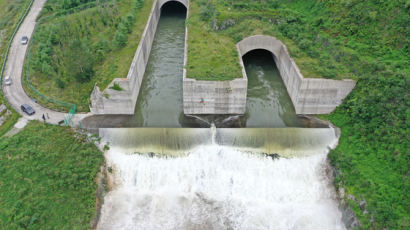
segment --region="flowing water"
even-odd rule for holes
[[[118,151],[126,154],[139,153],[154,153],[162,155],[183,156],[191,153],[195,146],[216,144],[220,146],[224,146],[241,151],[249,151],[254,153],[277,154],[286,157],[292,157],[307,156],[326,151],[328,146],[333,146],[337,140],[334,129],[330,128],[223,128],[219,128],[214,130],[207,128],[118,128],[110,129],[99,129],[99,135],[106,142],[110,143],[112,149],[119,148]]]
[[[183,8],[168,7],[163,9],[153,44],[151,52],[137,102],[135,114],[136,125],[147,127],[181,127],[179,120],[183,117],[182,94],[182,83],[184,52],[185,30],[185,21],[186,15]]]
[[[296,114],[291,100],[288,94],[279,72],[276,66],[272,55],[270,52],[262,50],[255,50],[245,55],[243,59],[248,79],[247,115],[247,127],[301,127],[302,125],[300,118]]]
[[[166,157],[159,155],[150,155],[134,153],[129,154],[129,148],[122,148],[123,142],[118,146],[114,145],[106,154],[107,166],[113,169],[108,178],[112,189],[105,197],[98,229],[140,229],[155,230],[160,229],[191,230],[226,229],[251,230],[266,229],[289,230],[340,230],[344,229],[333,185],[329,175],[326,157],[329,148],[336,144],[337,138],[334,134],[319,148],[311,138],[298,139],[300,143],[294,146],[302,146],[309,155],[274,159],[263,154],[236,149],[235,146],[242,146],[239,140],[231,146],[218,145],[220,137],[227,134],[217,134],[219,130],[208,130],[211,134],[211,143],[192,147],[189,154],[178,157]],[[180,135],[178,142],[190,142],[194,137]],[[318,136],[330,135],[330,129]],[[277,133],[286,132],[287,129],[276,129]],[[266,142],[275,143],[275,139],[266,139]],[[279,148],[275,151],[282,155],[283,149]],[[267,130],[261,129],[260,136]],[[239,129],[233,129],[229,132],[234,132]],[[132,137],[132,131],[127,134]],[[236,136],[244,135],[239,132]],[[114,132],[114,137],[119,132]],[[108,129],[103,132],[109,133]]]
[[[338,137],[332,128],[277,128],[303,126],[295,112],[271,57],[264,55],[246,55],[244,60],[249,80],[247,115],[223,117],[186,117],[182,111],[182,78],[185,26],[185,14],[172,14],[176,9],[170,8],[172,12],[164,11],[161,17],[137,103],[135,117],[103,116],[91,119],[111,127],[135,126],[144,128],[109,128],[98,130],[103,142],[110,144],[110,149],[105,153],[109,191],[105,196],[97,229],[102,230],[251,230],[345,230],[338,205],[326,157],[329,150],[337,144]],[[216,120],[221,127],[277,127],[273,128],[195,128],[169,128],[174,127],[209,126]]]

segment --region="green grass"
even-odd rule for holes
[[[190,17],[188,21],[189,35],[188,41],[189,49],[188,53],[187,76],[200,80],[230,80],[241,76],[235,44],[244,38],[258,34],[271,35],[281,40],[287,45],[290,52],[305,77],[313,78],[317,77],[334,79],[357,78],[357,65],[361,63],[360,57],[364,51],[374,58],[388,62],[396,68],[405,67],[407,61],[405,57],[408,52],[409,18],[409,1],[368,1],[364,2],[355,0],[347,1],[338,0],[334,1],[303,1],[267,0],[257,1],[239,0],[235,1],[221,0],[193,0],[190,5],[191,9]]]
[[[17,121],[20,116],[17,112],[13,110],[6,100],[5,100],[3,95],[0,95],[0,105],[2,104],[6,105],[7,108],[10,113],[9,115],[6,115],[6,111],[0,113],[0,116],[6,116],[6,120],[4,122],[0,127],[0,137],[1,137],[10,130]]]
[[[242,77],[242,74],[239,63],[239,57],[235,48],[234,40],[228,37],[220,36],[210,28],[210,26],[199,19],[199,9],[193,0],[190,7],[190,16],[187,23],[188,29],[188,62],[186,68],[188,77],[200,80],[228,80]]]
[[[12,137],[0,139],[0,229],[89,229],[91,219],[95,217],[96,191],[97,187],[96,176],[103,161],[103,155],[84,135],[76,133],[70,128],[48,125],[38,122],[30,122],[24,130]]]
[[[17,25],[19,20],[24,13],[30,2],[30,0],[13,0],[15,1],[7,0],[0,0],[0,65],[3,64],[4,59],[4,55],[6,51],[8,43],[13,32],[13,31]]]
[[[31,0],[18,0],[14,1],[4,0],[0,0],[0,69],[5,59],[5,55],[11,36],[19,21],[22,16],[27,8]],[[5,104],[10,112],[3,124],[0,127],[0,137],[4,135],[7,131],[11,129],[18,119],[19,118],[19,114],[13,110],[7,102],[2,94],[0,94],[0,105]],[[6,116],[5,111],[0,116]],[[0,79],[2,80],[3,75]]]
[[[130,64],[137,48],[154,0],[142,0],[106,1],[98,2],[96,6],[82,9],[81,4],[67,14],[56,16],[50,16],[65,9],[61,9],[62,0],[55,0],[47,3],[42,14],[42,20],[37,29],[28,65],[30,82],[41,94],[66,102],[76,104],[78,112],[89,112],[89,98],[95,84],[104,90],[114,78],[126,78]],[[44,99],[31,90],[26,84],[25,88],[31,96],[37,98],[42,105],[53,109],[65,111],[70,109]],[[132,7],[138,3],[142,5],[137,8]]]

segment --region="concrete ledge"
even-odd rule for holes
[[[237,44],[238,51],[241,57],[252,50],[259,49],[269,50],[273,55],[275,62],[295,108],[297,114],[324,114],[331,113],[335,108],[341,104],[343,100],[351,91],[355,87],[356,82],[352,80],[336,80],[313,78],[304,78],[296,64],[290,56],[286,46],[279,40],[271,36],[257,35],[246,38]],[[244,78],[247,78],[245,70],[241,59],[240,61],[243,69]]]
[[[245,73],[242,78],[235,79],[230,81],[208,81],[198,80],[186,77],[186,69],[183,70],[183,96],[184,114],[244,114],[246,110],[247,91],[248,81]],[[184,66],[187,64],[187,48],[188,31],[186,31]],[[241,63],[244,71],[244,69],[241,57],[238,57]]]
[[[248,84],[247,79],[243,78],[230,81],[200,81],[193,79],[183,78],[183,89],[184,111],[185,114],[244,114],[246,110],[247,84]]]
[[[176,1],[182,3],[188,10],[189,6],[189,0],[156,0],[153,5],[149,18],[129,70],[127,78],[123,79],[119,78],[114,79],[108,87],[102,92],[96,85],[91,95],[91,100],[90,111],[94,114],[134,114],[135,108],[146,67],[150,54],[158,23],[160,18],[162,6],[167,2]],[[114,84],[117,83],[125,90],[121,91],[118,91],[110,89]]]
[[[183,75],[183,98],[184,114],[244,114],[246,110],[247,90],[248,82],[242,61],[242,57],[239,55],[239,60],[242,66],[243,77],[229,81],[210,81],[198,80],[186,77],[186,70],[184,67]],[[187,43],[188,39],[188,31],[186,28],[185,39],[185,43],[184,66],[187,66],[187,54],[188,47]]]

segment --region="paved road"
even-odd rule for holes
[[[65,113],[54,111],[44,107],[32,101],[23,88],[22,83],[22,77],[24,61],[28,45],[22,45],[20,42],[22,37],[26,36],[30,39],[32,36],[36,22],[36,19],[42,8],[46,0],[35,0],[30,11],[21,25],[12,43],[3,78],[6,76],[11,76],[12,80],[12,85],[8,86],[2,84],[4,94],[6,98],[16,111],[20,113],[24,117],[30,120],[42,120],[42,115],[48,113],[50,118],[46,120],[48,123],[55,124],[64,119],[67,114]],[[34,108],[36,112],[35,115],[29,116],[21,111],[20,106],[23,104],[28,104]],[[81,119],[91,114],[76,114],[72,120],[74,125],[77,125]]]

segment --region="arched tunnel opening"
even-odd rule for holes
[[[180,117],[183,112],[182,95],[182,84],[185,42],[185,23],[187,12],[186,6],[178,1],[168,1],[162,5],[160,9],[161,13],[148,61],[142,82],[135,110],[134,121],[137,126],[150,127],[180,127]]]
[[[242,57],[248,79],[247,115],[247,127],[262,127],[266,126],[273,127],[297,127],[301,126],[300,120],[296,113],[292,102],[275,63],[274,54],[269,51],[262,49],[256,49],[247,53]]]
[[[165,15],[168,16],[177,16],[186,17],[187,11],[187,9],[185,5],[180,2],[176,1],[167,1],[161,8],[161,16]]]

